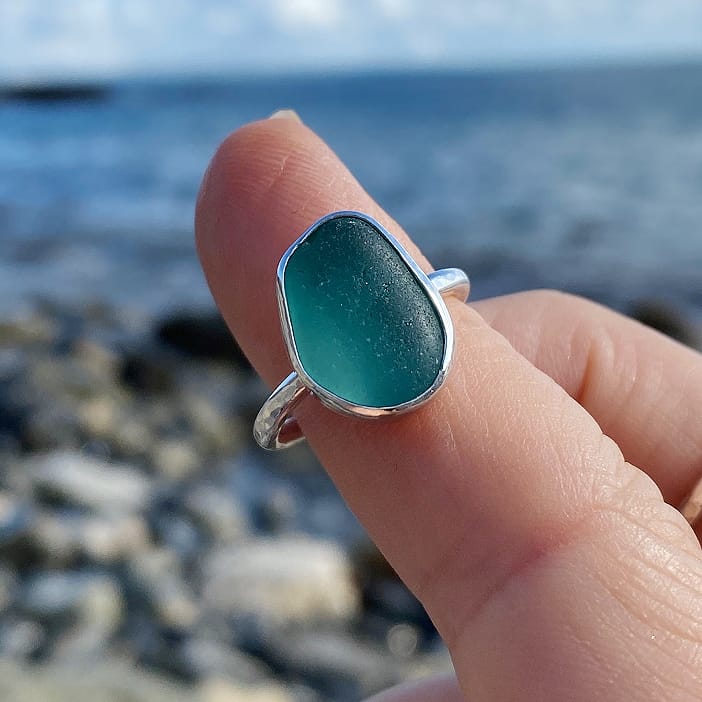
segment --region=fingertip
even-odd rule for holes
[[[248,197],[259,198],[281,172],[287,160],[297,152],[307,152],[318,138],[301,121],[287,118],[267,118],[245,124],[229,134],[216,149],[203,178],[196,204],[195,222],[196,238],[200,246],[208,237],[216,237],[221,229],[215,225],[223,220],[229,210],[238,204],[249,202]]]

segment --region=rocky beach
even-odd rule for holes
[[[251,440],[251,421],[266,393],[214,310],[151,320],[104,307],[60,308],[46,304],[29,307],[0,323],[0,698],[48,702],[81,699],[150,702],[197,699],[203,702],[353,700],[400,681],[451,666],[425,612],[377,552],[305,446],[279,456],[265,453]]]

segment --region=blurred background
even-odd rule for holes
[[[363,184],[421,245],[436,265],[460,265],[470,273],[476,298],[545,285],[580,293],[638,317],[692,345],[699,345],[702,311],[702,5],[696,0],[472,0],[259,0],[0,0],[0,699],[31,701],[98,700],[236,702],[351,701],[399,681],[451,667],[427,616],[373,547],[305,446],[273,457],[253,446],[251,422],[266,392],[234,345],[215,310],[194,254],[192,217],[199,180],[217,144],[239,124],[291,107],[339,153]]]

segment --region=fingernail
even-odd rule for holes
[[[297,112],[291,109],[279,109],[270,115],[269,119],[283,119],[295,121],[302,124],[302,121],[300,117]]]

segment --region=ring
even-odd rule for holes
[[[690,525],[694,527],[698,521],[702,518],[702,477],[696,484],[683,502],[679,509],[682,514]]]
[[[293,370],[265,401],[254,422],[253,435],[260,446],[271,451],[288,447],[305,438],[291,411],[309,393],[333,410],[353,417],[377,418],[411,411],[428,401],[444,384],[450,367],[454,342],[453,324],[442,296],[450,293],[465,301],[471,288],[468,277],[461,269],[449,268],[425,274],[402,245],[384,227],[365,213],[343,210],[326,215],[310,226],[284,253],[277,268],[277,297],[283,336]]]

